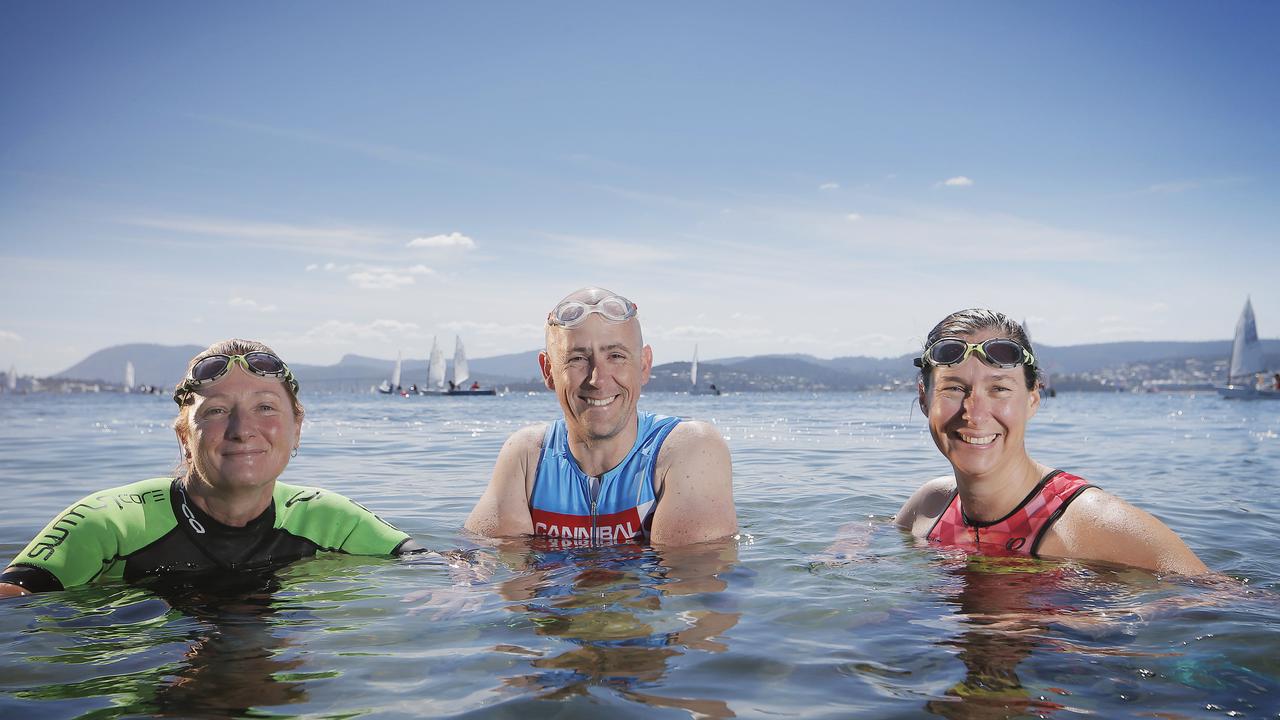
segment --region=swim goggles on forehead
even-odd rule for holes
[[[260,377],[279,379],[289,385],[296,396],[300,387],[292,373],[284,362],[274,354],[264,351],[253,351],[240,355],[215,354],[207,356],[199,360],[192,368],[188,377],[176,388],[173,399],[180,406],[185,404],[194,390],[200,387],[215,382],[225,376],[234,364],[239,364],[247,371]]]
[[[574,300],[564,300],[548,315],[547,321],[549,325],[571,328],[583,323],[591,313],[599,313],[606,321],[615,323],[624,322],[636,316],[639,307],[622,296],[610,295],[592,303],[586,303]]]
[[[921,357],[914,359],[915,366],[922,368],[927,364],[934,366],[953,366],[964,362],[972,353],[976,353],[986,364],[1003,369],[1008,369],[1021,365],[1035,366],[1035,358],[1029,351],[1016,341],[1004,338],[994,338],[978,343],[971,343],[959,338],[951,337],[943,337],[929,346]]]

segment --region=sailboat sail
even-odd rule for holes
[[[469,370],[464,347],[460,337],[456,337],[456,344],[454,358],[453,381],[454,385],[460,389],[465,381],[469,379]]]
[[[698,366],[697,344],[695,347],[691,364],[690,373],[690,379],[691,387],[697,388]]]
[[[431,351],[429,362],[427,388],[443,389],[445,383],[446,367],[445,359],[441,350],[438,345],[437,339],[433,336],[433,345]]]
[[[16,366],[11,365],[7,377],[7,389],[12,392],[16,390],[17,384]]]
[[[402,357],[400,352],[398,351],[396,362],[394,366],[390,381],[390,385],[392,389],[398,388],[401,383],[401,375]]]
[[[1236,327],[1228,379],[1228,384],[1240,383],[1245,384],[1251,383],[1254,375],[1265,371],[1265,361],[1262,347],[1257,334],[1255,319],[1250,300],[1246,299],[1245,305]]]
[[[127,391],[131,390],[135,385],[135,371],[134,366],[131,361],[126,361],[124,380],[124,389]]]

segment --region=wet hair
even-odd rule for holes
[[[256,341],[232,338],[215,343],[191,359],[183,378],[189,378],[195,365],[205,358],[215,355],[242,355],[252,352],[267,352],[280,357],[277,353],[265,344]],[[189,437],[191,425],[191,409],[194,404],[194,394],[189,394],[180,407],[172,426],[180,437]],[[300,424],[306,412],[291,384],[282,383],[290,400],[295,420]],[[181,476],[195,469],[188,467],[183,453],[175,470]],[[179,385],[184,381],[180,380]]]
[[[1028,335],[1021,325],[1005,314],[984,308],[972,308],[953,312],[932,328],[924,343],[922,353],[940,339],[946,337],[969,337],[983,330],[994,330],[998,336],[1012,340],[1020,344],[1034,356],[1035,352],[1032,346]],[[1034,390],[1039,382],[1039,369],[1032,365],[1023,365],[1027,390]],[[930,386],[935,366],[925,362],[920,371],[920,379],[926,388]]]

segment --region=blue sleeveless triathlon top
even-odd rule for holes
[[[565,421],[560,417],[549,427],[545,436],[529,504],[535,535],[557,538],[593,545],[647,540],[656,504],[654,488],[654,472],[661,444],[681,419],[640,412],[638,416],[637,440],[621,463],[601,476],[597,495],[594,500],[589,476],[582,470],[570,451]]]

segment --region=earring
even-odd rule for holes
[[[291,454],[291,458],[296,458],[299,449],[296,445],[292,450]]]

